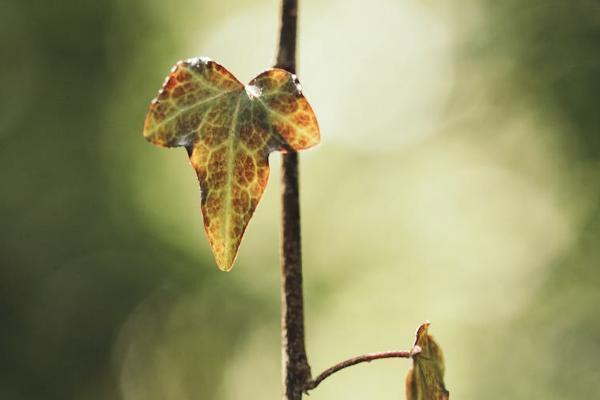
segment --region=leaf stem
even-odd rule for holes
[[[312,379],[305,348],[301,248],[299,191],[298,178],[298,154],[294,151],[290,151],[282,155],[282,211],[281,234],[281,294],[282,314],[281,318],[282,334],[282,354],[284,393],[284,400],[300,400],[306,384]],[[282,0],[280,34],[275,67],[282,68],[294,73],[296,65],[297,0]]]
[[[418,352],[414,351],[391,351],[375,353],[371,353],[354,357],[340,362],[325,370],[315,378],[307,382],[304,389],[306,394],[309,390],[315,389],[320,383],[331,375],[341,370],[354,365],[365,362],[370,362],[376,360],[390,358],[410,358]]]

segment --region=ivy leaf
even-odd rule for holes
[[[173,67],[157,97],[152,101],[144,125],[144,136],[149,142],[162,147],[185,147],[197,175],[201,190],[201,206],[205,229],[218,266],[225,271],[231,270],[245,230],[265,189],[269,173],[268,155],[273,151],[285,152],[302,150],[316,145],[320,138],[318,124],[313,111],[303,95],[296,76],[282,69],[270,69],[257,76],[248,85],[244,85],[222,66],[207,58],[196,58],[179,62]]]
[[[417,331],[415,344],[411,352],[412,353],[413,365],[407,376],[406,383],[407,400],[449,400],[449,393],[445,387],[443,379],[444,373],[444,362],[441,349],[434,339],[428,334],[428,330],[430,323],[426,322],[419,327]]]

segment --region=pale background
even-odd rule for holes
[[[321,124],[323,144],[301,156],[301,190],[308,354],[315,374],[344,358],[371,351],[410,348],[416,327],[427,319],[447,358],[447,386],[453,399],[600,399],[600,7],[593,1],[393,0],[303,0],[300,9],[298,75]],[[227,400],[280,398],[278,222],[279,214],[279,155],[271,155],[272,176],[231,273],[217,271],[203,233],[197,182],[183,149],[166,151],[146,144],[140,133],[146,109],[172,64],[183,58],[209,55],[246,82],[272,64],[276,41],[278,10],[277,1],[98,0],[57,2],[11,1],[0,6],[1,88],[0,113],[0,370],[0,398],[14,400]],[[311,400],[402,399],[408,360],[385,360],[340,372],[311,393]]]

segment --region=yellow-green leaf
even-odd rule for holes
[[[316,145],[320,138],[318,124],[313,111],[303,95],[296,76],[282,69],[270,69],[260,74],[247,85],[241,83],[222,66],[206,58],[197,58],[178,62],[171,71],[157,97],[152,101],[144,125],[144,137],[153,144],[164,147],[185,147],[197,175],[201,190],[201,207],[206,232],[218,266],[223,270],[230,270],[235,260],[242,237],[267,184],[269,172],[268,156],[273,151],[299,151]]]
[[[407,376],[406,383],[407,400],[449,400],[449,393],[445,388],[444,379],[444,364],[443,355],[440,347],[428,333],[429,323],[424,323],[417,331],[415,343],[412,352],[413,365]]]

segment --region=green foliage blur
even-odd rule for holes
[[[600,5],[588,0],[505,0],[419,1],[303,0],[300,8],[299,77],[321,123],[323,144],[301,156],[301,179],[308,353],[314,374],[344,358],[371,351],[411,348],[415,328],[426,318],[446,357],[446,383],[454,399],[600,399]],[[0,172],[0,400],[160,400],[272,398],[280,397],[278,228],[278,156],[273,154],[270,184],[248,231],[232,273],[217,270],[203,233],[197,184],[183,149],[165,150],[146,144],[140,133],[146,109],[172,64],[179,59],[203,55],[216,59],[245,82],[271,65],[276,41],[278,5],[276,0],[169,1],[115,0],[44,2],[10,0],[0,5]],[[311,394],[311,399],[403,399],[407,360],[389,360],[352,368],[329,379]]]

